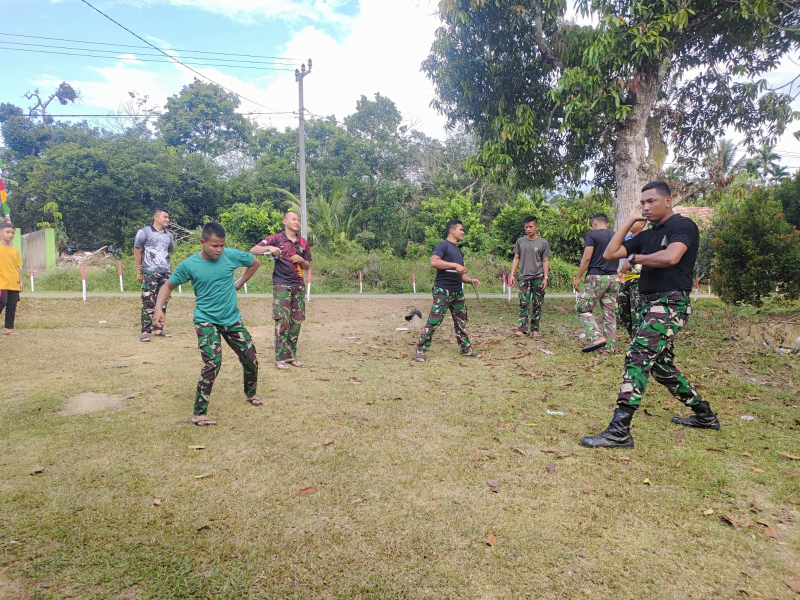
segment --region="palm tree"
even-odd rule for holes
[[[769,174],[772,181],[777,183],[782,181],[790,176],[790,174],[787,168],[781,165],[777,164],[772,166],[769,170]]]
[[[764,182],[766,182],[771,169],[779,166],[780,155],[774,152],[774,145],[765,144],[757,152],[755,157],[757,161]]]
[[[713,152],[708,155],[705,162],[708,173],[709,179],[717,188],[722,188],[726,187],[732,183],[737,173],[744,168],[745,157],[739,157],[737,160],[738,144],[730,140],[724,138],[717,141]]]
[[[310,240],[323,246],[343,244],[354,240],[359,233],[358,226],[374,212],[374,208],[346,211],[347,198],[342,191],[337,189],[332,192],[326,200],[324,194],[318,194],[310,199],[308,203],[308,231]],[[300,203],[298,198],[286,190],[275,188],[289,197],[285,205],[290,209],[300,213]]]

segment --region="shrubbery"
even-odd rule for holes
[[[724,211],[716,217],[712,242],[714,273],[712,284],[714,290],[725,303],[742,302],[760,306],[765,298],[777,291],[786,299],[800,298],[800,234],[785,219],[780,202],[772,197],[768,190],[758,190],[742,202],[721,207]]]

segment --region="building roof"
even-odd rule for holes
[[[706,207],[679,205],[673,208],[674,212],[686,217],[690,218],[697,223],[701,223],[705,225],[711,225],[714,214],[714,208]]]

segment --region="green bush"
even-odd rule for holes
[[[226,231],[227,245],[241,250],[247,251],[267,236],[280,232],[283,228],[282,222],[283,214],[266,201],[260,205],[239,203],[232,205],[227,211],[220,214],[219,219]]]
[[[770,196],[770,192],[762,189],[757,191],[738,205],[730,205],[716,218],[712,243],[714,251],[714,276],[711,286],[724,302],[731,304],[740,302],[759,306],[776,291],[786,299],[800,298],[800,233],[785,220],[781,204]]]

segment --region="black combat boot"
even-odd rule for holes
[[[617,408],[609,425],[606,430],[594,436],[586,437],[582,438],[580,443],[584,446],[594,448],[634,448],[634,442],[630,432],[630,424],[633,416],[633,412]]]
[[[695,414],[690,417],[685,418],[674,416],[671,420],[673,423],[690,427],[719,430],[720,428],[720,423],[715,413],[713,413],[707,401],[703,401],[691,407]]]

